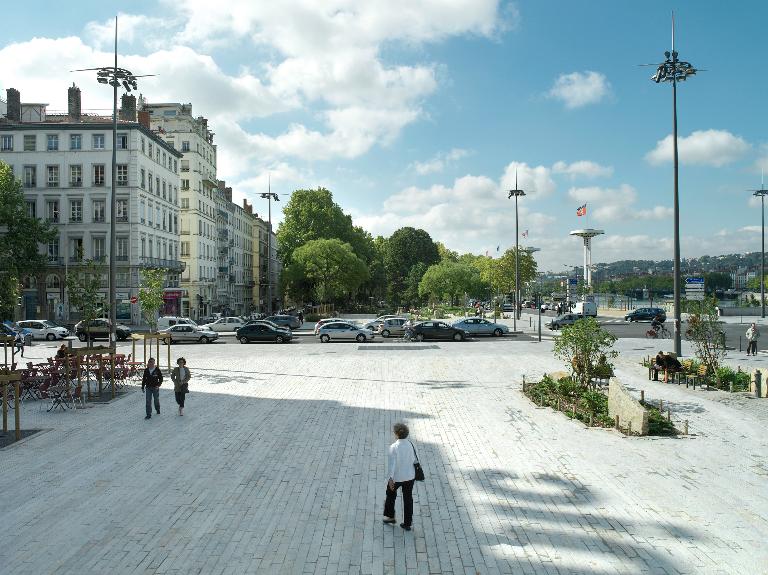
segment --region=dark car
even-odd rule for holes
[[[272,342],[279,343],[286,343],[291,341],[292,337],[291,331],[280,327],[275,327],[264,322],[250,323],[236,330],[236,336],[239,341],[244,344],[254,341]]]
[[[642,321],[651,321],[658,316],[661,316],[661,321],[666,321],[666,313],[664,309],[656,307],[645,307],[643,308],[638,308],[627,314],[624,316],[625,321],[633,322]]]
[[[565,326],[569,326],[574,324],[577,321],[584,318],[584,316],[580,314],[572,313],[566,313],[558,316],[552,319],[551,321],[546,323],[546,325],[550,330],[560,329]]]
[[[265,318],[265,319],[274,323],[280,326],[287,327],[291,329],[296,329],[300,328],[302,324],[296,316],[290,315],[283,315],[279,314],[277,315],[269,316]]]
[[[461,341],[465,340],[468,335],[466,331],[452,326],[442,321],[422,321],[414,324],[409,330],[417,341],[421,341],[429,339],[436,340],[448,340]]]
[[[75,326],[75,334],[81,342],[86,342],[88,337],[89,332],[91,339],[109,339],[110,325],[108,319],[93,319],[87,329],[85,321],[80,321]],[[121,341],[128,339],[131,334],[131,328],[120,324],[116,324],[115,329],[116,338]]]

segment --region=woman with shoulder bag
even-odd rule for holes
[[[424,481],[424,476],[414,446],[407,438],[409,434],[409,428],[403,423],[396,423],[393,427],[393,432],[397,440],[389,446],[388,461],[388,479],[384,512],[383,522],[387,524],[396,524],[395,513],[395,505],[398,488],[402,488],[404,515],[403,522],[399,525],[405,530],[411,530],[413,510],[413,501],[412,492],[415,480]]]
[[[189,370],[186,366],[186,362],[185,358],[181,357],[177,361],[177,367],[172,370],[171,377],[174,384],[175,399],[179,407],[178,415],[183,417],[183,411],[185,404],[185,396],[189,391],[188,384],[191,376]]]

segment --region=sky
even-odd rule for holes
[[[72,69],[111,65],[115,15],[119,15],[119,66],[154,77],[140,78],[139,90],[148,102],[190,102],[196,115],[208,117],[218,149],[218,177],[232,186],[236,201],[247,197],[261,213],[268,207],[257,195],[268,189],[285,195],[296,189],[327,187],[354,222],[374,234],[387,236],[402,226],[419,227],[454,251],[497,256],[515,244],[515,208],[507,192],[516,185],[527,194],[518,201],[520,244],[541,248],[535,255],[541,270],[559,271],[582,262],[582,243],[568,232],[589,226],[606,232],[593,241],[592,263],[631,259],[672,259],[672,87],[649,79],[671,45],[671,11],[676,13],[676,50],[702,72],[678,86],[681,257],[760,251],[760,202],[748,191],[761,188],[761,170],[768,170],[768,140],[764,100],[768,81],[760,41],[768,14],[768,2],[701,0],[618,2],[614,0],[219,0],[135,0],[130,3],[86,0],[71,3],[35,1],[3,4],[4,33],[0,43],[0,98],[11,86],[21,92],[22,102],[47,102],[50,110],[66,110],[66,90],[74,81],[82,90],[83,110],[111,110],[111,90],[96,83],[95,77]],[[576,209],[586,203],[587,216],[576,217]]]

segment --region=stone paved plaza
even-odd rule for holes
[[[665,399],[676,420],[689,419],[691,436],[677,439],[627,438],[613,431],[590,429],[548,409],[537,409],[520,393],[520,381],[563,367],[551,356],[551,342],[536,343],[523,338],[460,343],[422,344],[238,345],[176,346],[173,353],[186,355],[193,377],[185,417],[176,416],[170,381],[161,390],[162,415],[145,422],[143,396],[135,389],[118,400],[76,411],[45,413],[36,402],[25,402],[23,425],[49,430],[0,451],[0,573],[6,574],[431,573],[622,574],[645,573],[768,573],[768,400],[648,382],[638,360],[655,344],[637,340],[620,340],[617,376],[634,390],[646,389],[646,399]],[[408,422],[428,479],[415,487],[415,527],[410,533],[381,523],[386,476],[385,455],[393,422]],[[28,349],[28,357],[46,357],[54,348],[41,344]]]

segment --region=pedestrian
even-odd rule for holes
[[[396,524],[395,513],[395,505],[398,489],[402,487],[404,514],[403,521],[399,526],[405,530],[411,530],[413,510],[413,501],[412,492],[416,476],[414,465],[417,461],[415,448],[408,438],[409,428],[403,423],[396,423],[393,427],[393,431],[396,441],[390,445],[388,452],[388,477],[383,522],[387,524]]]
[[[183,416],[183,410],[185,406],[185,396],[189,391],[188,383],[191,376],[189,370],[186,366],[186,361],[184,357],[180,357],[177,361],[177,367],[172,370],[171,378],[174,384],[175,399],[178,405],[178,412],[179,416]]]
[[[760,335],[759,331],[756,325],[756,323],[752,323],[750,327],[746,330],[746,337],[748,341],[747,350],[747,356],[751,355],[756,356],[757,342]]]
[[[23,332],[21,330],[16,332],[14,343],[16,350],[11,354],[13,355],[20,352],[20,355],[23,359],[24,355],[25,337]]]
[[[303,325],[304,321],[304,316],[303,311],[300,310],[298,313],[298,318],[299,322]]]
[[[66,343],[63,343],[57,351],[56,356],[58,358],[63,358],[67,357],[69,353],[68,346]]]
[[[155,358],[149,358],[146,369],[144,370],[142,380],[142,391],[146,393],[146,420],[151,419],[152,403],[154,397],[154,406],[158,416],[160,414],[159,391],[163,378],[161,370],[155,364]]]

